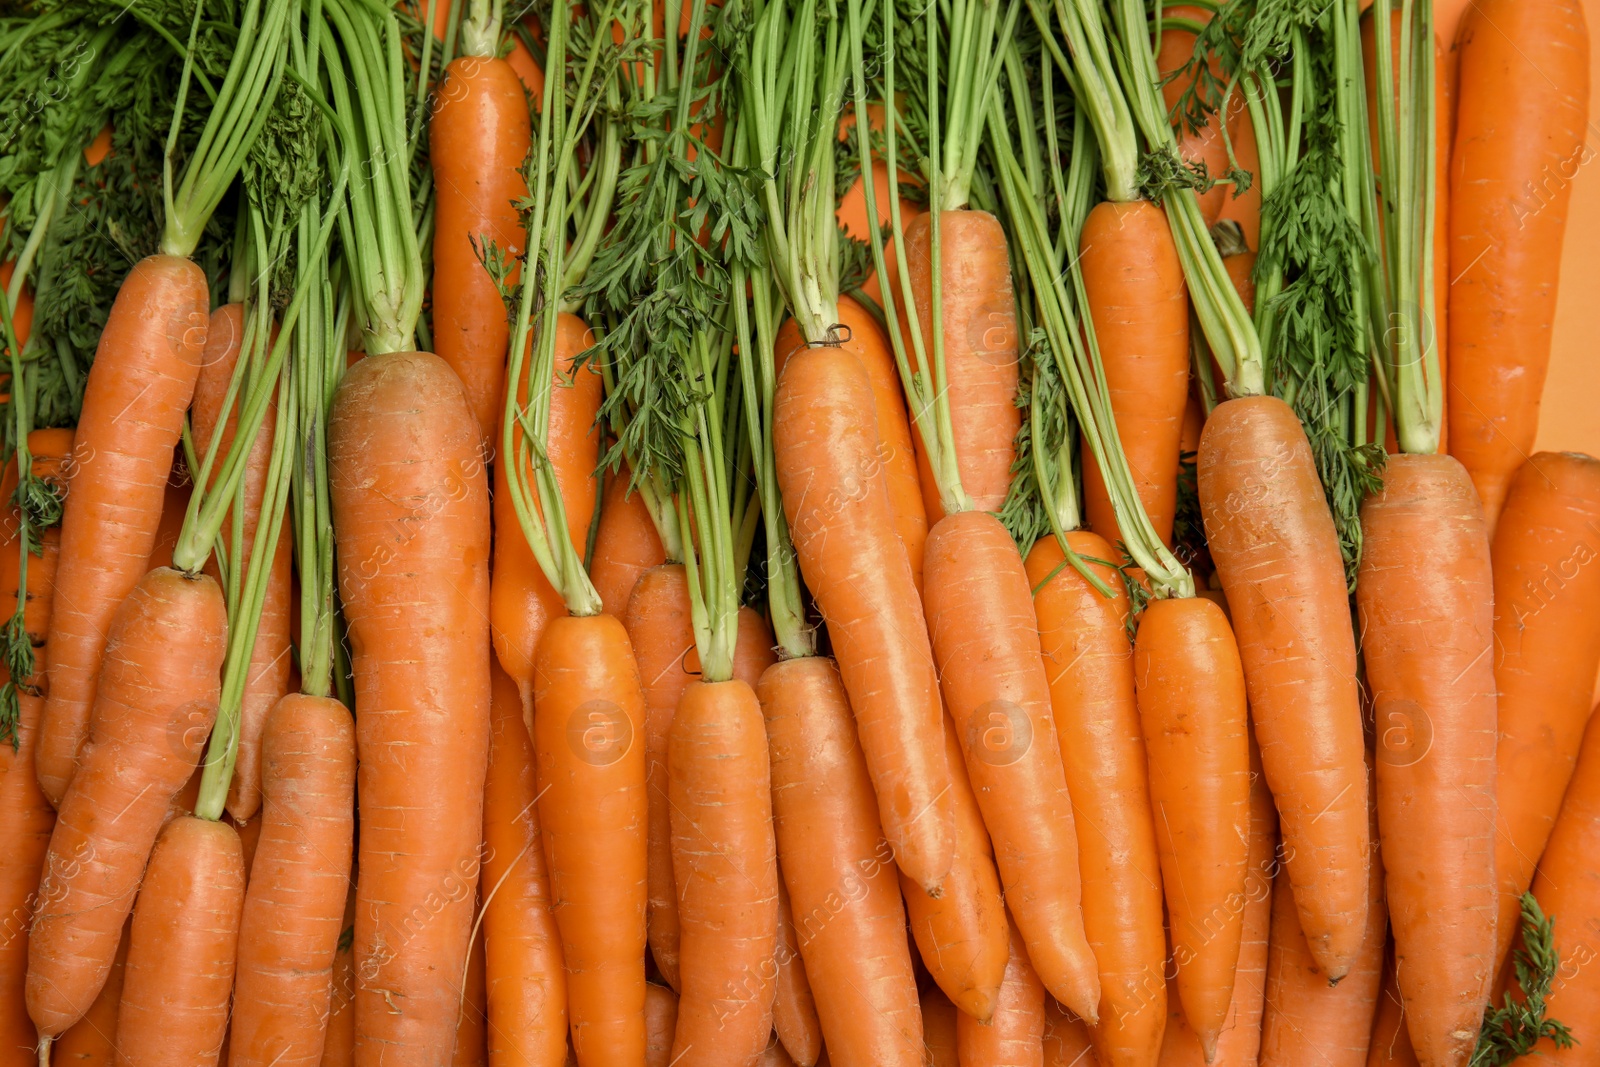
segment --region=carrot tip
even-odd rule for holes
[[[50,1049],[54,1039],[50,1036],[41,1036],[38,1047],[38,1063],[39,1067],[49,1067],[50,1063]]]
[[[1208,1066],[1214,1062],[1217,1050],[1218,1034],[1214,1031],[1208,1031],[1197,1034],[1201,1044],[1205,1062]]]

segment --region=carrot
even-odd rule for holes
[[[1402,1000],[1396,979],[1391,941],[1385,954],[1383,974],[1368,1052],[1367,1067],[1417,1067],[1417,1060],[1404,1024]]]
[[[980,1020],[989,1020],[996,1010],[1009,955],[1006,913],[991,844],[964,762],[955,726],[946,715],[944,734],[957,822],[956,859],[938,897],[934,899],[902,873],[900,881],[912,931],[922,962],[942,991],[965,1014]]]
[[[681,696],[695,680],[691,659],[695,653],[687,579],[682,564],[667,564],[644,572],[635,584],[624,620],[639,666],[645,701],[644,738],[648,802],[649,886],[647,928],[651,954],[663,978],[675,991],[680,989],[678,963],[679,929],[678,902],[672,862],[667,752],[669,729]]]
[[[1499,694],[1495,781],[1496,812],[1495,869],[1498,886],[1497,961],[1504,962],[1519,928],[1520,899],[1533,879],[1535,862],[1543,851],[1573,769],[1590,709],[1596,669],[1600,662],[1600,623],[1592,609],[1600,589],[1600,517],[1600,461],[1571,453],[1538,453],[1522,466],[1510,487],[1491,550],[1495,603],[1495,681]]]
[[[1232,904],[1243,899],[1249,868],[1250,812],[1249,752],[1243,678],[1234,637],[1220,608],[1202,597],[1152,601],[1142,617],[1134,650],[1137,702],[1148,753],[1157,845],[1170,917],[1177,987],[1186,1017],[1210,1060],[1228,1014],[1243,936],[1243,909]]]
[[[645,1046],[645,972],[647,880],[647,816],[645,746],[638,741],[645,729],[645,710],[638,669],[625,628],[614,617],[561,616],[548,625],[536,660],[533,739],[542,836],[551,877],[551,893],[567,971],[568,1007],[574,1050],[581,1065],[633,1063],[643,1059]]]
[[[1548,1039],[1541,1042],[1534,1059],[1558,1063],[1580,1063],[1592,1058],[1600,1011],[1600,978],[1592,965],[1600,904],[1600,873],[1595,870],[1594,857],[1600,845],[1600,728],[1592,717],[1579,754],[1578,764],[1532,884],[1532,892],[1548,916],[1555,918],[1554,935],[1562,960],[1546,1004],[1548,1017],[1565,1022],[1582,1044],[1570,1051],[1557,1051]]]
[[[1168,24],[1161,27],[1156,53],[1156,68],[1162,80],[1160,87],[1164,104],[1177,136],[1179,157],[1190,164],[1203,163],[1211,179],[1223,178],[1230,165],[1223,133],[1221,110],[1209,113],[1205,124],[1196,130],[1189,130],[1179,110],[1181,96],[1195,84],[1197,75],[1184,70],[1194,54],[1196,33],[1188,28]],[[1215,223],[1231,197],[1229,184],[1219,183],[1204,192],[1196,190],[1203,222],[1208,227]],[[1162,6],[1163,19],[1183,19],[1204,26],[1214,17],[1214,9],[1192,4],[1179,3]],[[1227,130],[1237,156],[1240,123],[1249,121],[1243,94],[1237,88],[1228,103]],[[1228,81],[1216,56],[1208,56],[1206,66],[1219,85]]]
[[[625,463],[621,469],[607,478],[589,573],[604,605],[605,613],[621,618],[626,613],[629,600],[640,575],[651,568],[665,562],[665,554],[653,521],[641,495],[629,490],[630,473]]]
[[[1159,861],[1152,815],[1149,769],[1136,699],[1132,652],[1123,622],[1129,608],[1125,595],[1109,600],[1067,565],[1058,540],[1044,537],[1029,553],[1026,566],[1035,604],[1056,729],[1074,811],[1082,883],[1085,931],[1096,956],[1101,982],[1100,1024],[1095,1030],[1097,1049],[1109,1067],[1149,1063],[1159,1051],[1166,1009],[1163,973],[1166,954]],[[1113,560],[1112,547],[1096,534],[1076,531],[1066,536],[1072,551],[1086,560]],[[1110,588],[1121,591],[1121,578],[1107,564],[1089,564]]]
[[[668,762],[673,864],[681,922],[681,987],[672,1061],[687,1067],[749,1062],[770,1040],[776,975],[774,959],[778,921],[776,850],[772,827],[771,788],[766,739],[758,700],[747,682],[736,680],[693,683],[684,691],[670,729]]]
[[[490,37],[469,42],[465,53],[448,63],[438,85],[429,133],[436,205],[432,279],[433,335],[437,353],[456,372],[463,385],[485,448],[500,421],[509,330],[506,309],[495,281],[481,261],[496,252],[513,271],[504,283],[515,286],[517,257],[526,249],[526,235],[515,202],[528,196],[521,170],[531,142],[530,112],[523,85],[511,63],[497,56],[499,25]]]
[[[1589,38],[1579,0],[1524,5],[1511,0],[1484,0],[1469,7],[1458,30],[1457,125],[1450,168],[1449,432],[1451,451],[1469,471],[1483,505],[1491,539],[1513,475],[1533,448],[1547,367],[1572,179],[1590,156],[1586,143],[1589,91]]]
[[[534,654],[543,631],[551,618],[566,612],[561,598],[542,572],[525,538],[516,535],[518,525],[507,480],[510,460],[495,464],[493,505],[496,530],[507,533],[495,539],[491,593],[491,623],[495,651],[501,666],[518,685],[527,718],[531,720]],[[561,489],[566,519],[566,534],[582,553],[598,489],[594,474],[599,458],[599,437],[594,425],[601,397],[601,378],[590,365],[573,372],[573,359],[593,343],[593,335],[580,318],[563,314],[557,321],[555,385],[550,389],[549,436],[543,447]],[[527,403],[527,383],[532,361],[526,361],[518,386],[518,407]],[[528,462],[531,477],[533,456]]]
[[[489,502],[476,425],[461,386],[444,361],[426,352],[371,354],[346,372],[335,397],[328,425],[328,469],[339,564],[338,581],[351,643],[361,775],[358,897],[355,922],[356,1059],[391,1055],[442,1064],[454,1044],[458,989],[440,976],[464,974],[477,878],[488,742],[489,668]],[[418,782],[451,783],[419,806]]]
[[[944,373],[960,484],[977,510],[998,512],[1008,492],[1022,414],[1015,404],[1019,381],[1015,300],[1005,235],[998,220],[988,212],[973,210],[940,211],[939,226]],[[932,264],[930,241],[931,213],[917,216],[903,227],[908,280],[926,351],[932,352]],[[929,523],[935,523],[946,511],[928,468],[922,489]],[[910,346],[908,319],[902,318],[901,332]],[[919,450],[926,445],[918,436]]]
[[[1009,924],[1009,955],[993,1018],[983,1022],[962,1011],[956,1018],[958,1055],[961,1063],[989,1067],[1044,1067],[1043,1039],[1045,1027],[1045,989],[1030,963],[1028,955],[1014,924]]]
[[[960,1012],[936,985],[928,987],[921,997],[920,1004],[924,1031],[925,1061],[928,1067],[959,1067],[958,1038],[958,1019]]]
[[[794,1067],[794,1062],[778,1039],[773,1035],[767,1045],[753,1063],[757,1067]]]
[[[25,1006],[25,981],[28,964],[28,927],[38,900],[36,893],[56,817],[55,811],[37,784],[33,757],[44,698],[40,690],[47,667],[47,644],[59,543],[59,528],[36,531],[41,554],[29,557],[26,588],[22,583],[20,552],[27,550],[15,540],[21,517],[16,506],[5,509],[13,530],[0,551],[0,606],[6,619],[13,618],[20,598],[23,608],[23,637],[33,647],[34,676],[13,680],[17,715],[10,743],[0,738],[0,810],[7,814],[0,822],[0,856],[6,856],[4,877],[0,877],[0,1018],[0,1063],[30,1064],[38,1037]],[[72,452],[72,430],[35,430],[26,438],[34,476],[49,483],[59,480],[62,461]],[[16,485],[15,458],[0,492],[0,501],[9,501]]]
[[[1081,267],[1116,430],[1144,508],[1162,542],[1171,543],[1176,504],[1180,437],[1187,398],[1190,356],[1188,296],[1183,273],[1165,213],[1149,200],[1102,202],[1090,210],[1079,241]],[[1123,538],[1097,462],[1083,464],[1085,507],[1091,528],[1114,546]]]
[[[1341,556],[1333,524],[1304,431],[1290,406],[1274,398],[1254,395],[1219,404],[1205,424],[1198,457],[1198,489],[1209,548],[1231,609],[1254,724],[1268,784],[1279,811],[1287,870],[1311,952],[1331,979],[1344,976],[1359,949],[1365,930],[1369,841],[1364,752],[1354,646]]]
[[[51,1052],[53,1063],[65,1067],[114,1067],[116,1052],[117,1011],[121,1000],[129,942],[130,917],[121,933],[114,962],[105,984],[89,1010],[54,1042]],[[28,1060],[19,1059],[19,1066],[38,1062],[30,1052]]]
[[[159,1064],[215,1064],[226,1034],[245,879],[237,833],[227,824],[185,816],[168,824],[156,842],[133,915],[123,991],[117,1021],[117,1067],[141,1067]]]
[[[1361,507],[1364,548],[1357,588],[1357,604],[1378,733],[1377,804],[1389,910],[1395,938],[1398,979],[1413,1043],[1422,1067],[1461,1063],[1472,1050],[1493,977],[1495,883],[1493,866],[1495,706],[1490,566],[1485,520],[1466,470],[1449,456],[1400,455],[1388,460],[1382,489]]]
[[[120,934],[170,802],[189,778],[217,709],[226,625],[222,594],[214,581],[203,575],[192,579],[168,568],[150,571],[116,610],[106,644],[107,652],[97,688],[91,737],[61,807],[46,859],[29,944],[28,1011],[44,1042],[59,1035],[89,1008],[110,970]]]
[[[355,1023],[354,1000],[356,983],[353,949],[353,930],[356,895],[353,881],[347,893],[346,904],[338,948],[334,963],[331,995],[320,1067],[351,1067],[354,1061]]]
[[[779,918],[775,951],[777,972],[773,1011],[775,1032],[798,1067],[813,1067],[821,1053],[822,1039],[815,1001],[799,950],[789,899],[780,870],[778,889]]]
[[[942,712],[927,627],[910,563],[896,533],[877,436],[860,416],[874,407],[870,381],[859,360],[841,348],[819,347],[797,353],[788,360],[778,384],[773,432],[779,490],[800,565],[828,627],[877,797],[880,819],[899,868],[925,889],[936,890],[952,865],[956,832],[942,738]]]
[[[645,1011],[646,1034],[647,1040],[645,1058],[646,1067],[670,1067],[673,1036],[675,1031],[678,1006],[678,997],[670,988],[649,982],[646,986]]]
[[[1099,1060],[1094,1051],[1088,1028],[1082,1021],[1066,1012],[1051,998],[1047,998],[1045,1006],[1044,1059],[1045,1067],[1099,1067]]]
[[[779,661],[764,674],[757,689],[765,718],[770,754],[776,836],[801,954],[810,980],[826,1046],[841,1064],[877,1064],[886,1067],[922,1067],[923,1037],[918,998],[892,859],[884,841],[869,777],[838,671],[828,659],[809,657]]]
[[[88,377],[74,445],[74,463],[63,515],[57,586],[62,592],[52,619],[49,687],[35,756],[40,787],[59,808],[90,727],[90,714],[113,615],[141,578],[154,543],[172,457],[195,386],[207,337],[209,297],[205,275],[193,262],[173,256],[152,256],[135,264],[119,290]],[[136,403],[139,419],[124,417]]]
[[[279,536],[272,561],[239,713],[237,751],[226,807],[237,819],[250,819],[259,808],[261,799],[261,734],[270,711],[288,691],[290,665],[291,537]],[[241,351],[245,326],[243,304],[231,303],[220,307],[211,315],[203,361],[194,394],[191,421],[196,453],[203,458],[221,428],[216,456],[225,457],[234,440],[237,418],[235,410],[222,411]],[[249,453],[242,482],[241,547],[235,555],[242,563],[253,551],[273,452],[276,400],[269,402],[266,415]],[[224,537],[231,540],[234,522],[232,515],[223,525]],[[211,485],[220,472],[220,463],[212,470]]]
[[[1295,1067],[1310,1063],[1365,1067],[1382,983],[1387,932],[1387,912],[1383,898],[1383,864],[1375,851],[1369,877],[1370,892],[1366,934],[1361,951],[1350,972],[1336,985],[1331,985],[1308,951],[1293,901],[1286,892],[1273,899],[1264,1015],[1262,1020],[1260,1063],[1265,1067]]]
[[[348,710],[336,700],[295,694],[283,697],[269,717],[261,740],[263,805],[261,838],[249,876],[240,925],[235,1009],[230,1033],[231,1067],[313,1067],[321,1061],[351,865],[356,771],[356,730]]]
[[[878,439],[877,462],[884,470],[895,528],[911,564],[916,587],[921,590],[924,547],[929,525],[906,404],[889,341],[876,320],[855,300],[842,296],[838,303],[838,314],[845,338],[844,347],[859,359],[871,382]],[[805,344],[796,321],[790,318],[780,328],[774,348],[775,368],[780,375],[788,357]]]
[[[567,1054],[566,981],[536,806],[537,792],[533,746],[523,721],[521,700],[514,683],[502,669],[492,669],[490,756],[485,797],[481,930],[479,936],[485,946],[489,1060],[492,1067],[560,1067]]]
[[[469,948],[467,965],[462,984],[459,988],[460,1001],[454,1050],[451,1062],[452,1067],[486,1067],[488,1060],[488,1049],[486,991],[486,952],[483,938],[476,936]]]

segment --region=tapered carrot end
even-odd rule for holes
[[[39,1067],[50,1067],[50,1049],[53,1042],[53,1038],[49,1036],[41,1036],[37,1050]]]
[[[1196,1033],[1202,1048],[1204,1060],[1207,1065],[1213,1064],[1216,1056],[1218,1039],[1218,1032],[1213,1030]]]
[[[991,1022],[998,1007],[999,983],[992,987],[970,989],[963,992],[962,996],[953,1001],[959,1010],[986,1025]]]

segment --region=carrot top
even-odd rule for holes
[[[1549,1040],[1559,1049],[1571,1049],[1576,1043],[1569,1027],[1545,1016],[1546,1001],[1562,962],[1554,935],[1554,917],[1544,915],[1532,893],[1525,893],[1521,901],[1522,945],[1515,952],[1513,962],[1516,992],[1506,992],[1500,1006],[1491,1005],[1482,1022],[1479,1040],[1470,1061],[1470,1067],[1502,1067],[1532,1053],[1542,1040]]]

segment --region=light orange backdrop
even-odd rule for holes
[[[1558,309],[1554,325],[1552,362],[1545,389],[1536,447],[1541,450],[1572,450],[1600,456],[1600,166],[1581,167],[1574,181],[1562,262]],[[1591,1],[1586,4],[1591,57],[1589,145],[1600,150],[1600,6]],[[1460,16],[1474,0],[1435,0],[1436,30],[1446,42],[1453,42]]]

